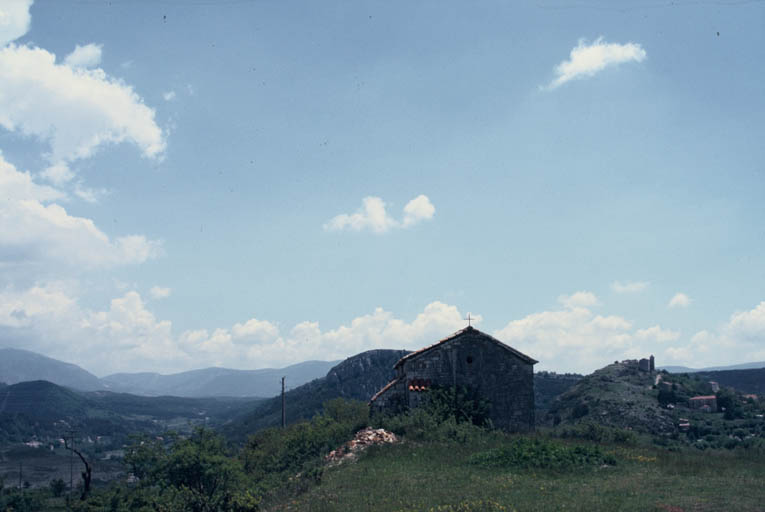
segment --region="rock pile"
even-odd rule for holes
[[[384,429],[373,429],[369,427],[357,432],[353,439],[337,449],[332,451],[325,457],[325,461],[331,466],[337,465],[349,461],[353,461],[357,458],[359,453],[370,446],[376,445],[391,444],[399,441],[395,434]]]

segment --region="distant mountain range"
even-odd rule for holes
[[[744,363],[732,365],[708,367],[698,369],[681,366],[668,366],[660,367],[659,370],[665,370],[671,373],[694,373],[698,372],[721,371],[732,370],[755,369],[765,368],[765,361],[760,362]]]
[[[14,384],[27,381],[44,380],[63,386],[85,391],[102,390],[106,388],[99,378],[76,365],[67,363],[25,350],[10,348],[0,349],[0,382],[7,384]]]
[[[166,375],[155,373],[119,373],[99,378],[76,365],[50,358],[27,350],[5,348],[0,350],[0,382],[11,384],[30,381],[43,380],[62,386],[83,391],[97,391],[102,390],[148,396],[209,397],[269,397],[280,393],[281,377],[285,377],[288,387],[296,387],[323,376],[339,361],[313,361],[303,362],[280,369],[239,370],[215,367]]]
[[[278,369],[238,370],[215,367],[166,375],[155,373],[119,373],[104,377],[100,380],[109,390],[151,396],[169,395],[183,397],[212,397],[221,396],[244,397],[268,397],[278,395],[281,390],[281,377],[285,377],[286,385],[293,388],[324,376],[338,361],[309,361]]]

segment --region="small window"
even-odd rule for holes
[[[468,364],[472,364],[473,360],[473,358],[470,354],[469,356],[467,356],[466,360]]]

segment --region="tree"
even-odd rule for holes
[[[55,479],[50,481],[50,486],[52,493],[54,497],[61,497],[66,489],[66,484],[63,479],[59,479]]]
[[[81,495],[79,500],[85,500],[87,497],[90,491],[92,472],[92,468],[86,459],[80,451],[74,448],[74,446],[70,447],[66,438],[64,438],[65,444],[65,448],[71,451],[77,455],[80,459],[84,465],[85,471],[81,472],[81,475],[83,483]]]
[[[188,440],[173,437],[171,446],[167,448],[157,440],[139,439],[128,451],[126,461],[139,482],[142,490],[153,495],[154,508],[171,511],[208,512],[222,510],[256,510],[260,500],[246,489],[244,473],[241,462],[228,454],[223,438],[208,429],[198,428]]]

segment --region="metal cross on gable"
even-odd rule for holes
[[[468,321],[469,325],[470,328],[472,320],[470,313],[468,313],[466,318],[464,319]]]

